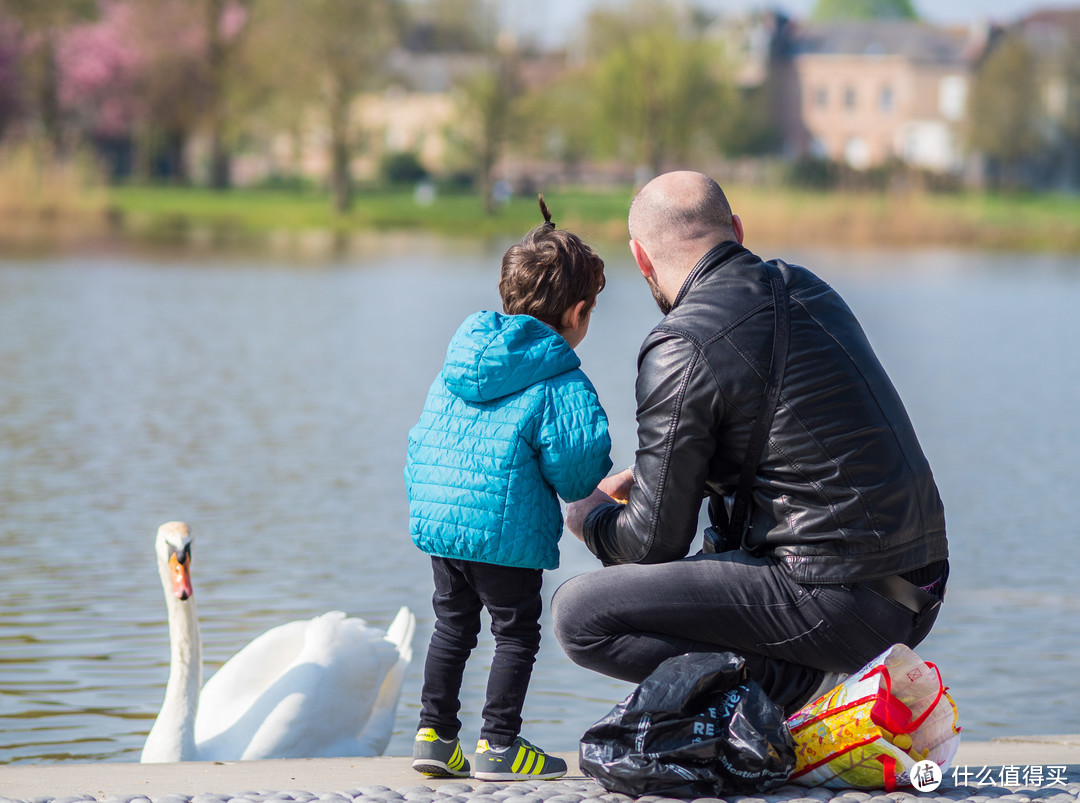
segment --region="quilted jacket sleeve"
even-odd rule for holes
[[[536,444],[543,476],[564,501],[570,502],[585,498],[610,471],[612,464],[609,454],[611,445],[607,417],[592,385],[582,371],[576,370],[563,375],[549,382]]]

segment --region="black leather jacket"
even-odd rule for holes
[[[764,537],[764,551],[782,561],[797,583],[850,583],[904,573],[947,558],[944,512],[935,481],[901,401],[852,312],[830,286],[804,268],[779,263],[790,297],[790,348],[780,400],[754,484],[751,520],[755,542]],[[702,501],[712,493],[732,497],[764,387],[772,348],[773,302],[764,262],[740,245],[726,241],[707,254],[688,277],[671,310],[644,341],[639,354],[637,388],[638,448],[635,463],[636,480],[627,505],[605,503],[591,511],[584,523],[586,544],[605,564],[666,562],[687,556],[694,544]]]

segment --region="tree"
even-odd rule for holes
[[[970,149],[983,154],[990,162],[992,181],[1009,185],[1017,183],[1019,166],[1027,159],[1037,155],[1041,147],[1038,125],[1041,113],[1039,88],[1035,59],[1021,37],[1005,35],[987,55],[976,72],[969,99],[967,141]]]
[[[257,51],[253,56],[280,100],[290,106],[294,118],[306,108],[316,108],[326,123],[330,161],[329,183],[335,209],[343,213],[351,207],[352,183],[350,164],[358,136],[353,120],[355,104],[363,91],[373,88],[382,75],[379,67],[400,36],[402,24],[401,10],[397,0],[307,0],[301,3],[294,0],[264,0],[253,8],[252,48]]]
[[[243,40],[249,0],[107,0],[101,4],[101,18],[71,26],[59,37],[58,59],[61,107],[92,137],[119,142],[127,137],[139,144],[138,162],[145,176],[159,174],[186,181],[186,145],[191,135],[203,129],[211,142],[210,185],[220,188],[229,185],[229,154],[226,140],[236,71],[241,66],[236,57]]]
[[[636,0],[623,11],[601,10],[592,14],[587,25],[591,51],[599,55],[592,69],[592,86],[599,122],[597,129],[607,146],[639,165],[647,166],[654,175],[660,173],[668,161],[685,157],[694,141],[700,138],[714,139],[716,118],[731,104],[732,86],[724,77],[722,53],[718,46],[705,40],[699,31],[682,23],[673,5]]]
[[[59,84],[59,99],[62,106],[83,133],[93,136],[118,137],[130,134],[139,118],[145,115],[139,95],[140,77],[146,68],[146,60],[133,35],[131,7],[124,3],[111,3],[104,6],[100,19],[72,26],[63,35],[58,53]]]
[[[181,184],[190,180],[187,152],[188,144],[205,119],[206,110],[211,103],[213,90],[210,85],[206,59],[205,27],[203,20],[187,0],[139,0],[125,4],[128,15],[123,27],[124,34],[139,53],[139,69],[134,83],[141,113],[136,123],[135,136],[139,143],[140,171],[148,177],[166,177]]]
[[[1060,77],[1062,98],[1059,123],[1063,140],[1062,164],[1066,180],[1075,188],[1080,187],[1080,52],[1074,47],[1069,47],[1062,55],[1062,60]]]
[[[918,20],[918,15],[911,0],[818,0],[811,14],[811,20],[815,22],[829,22],[849,20]]]
[[[491,39],[489,31],[491,20],[490,14],[486,13],[481,0],[424,0],[410,4],[408,30],[406,45],[410,50],[420,52],[484,52]]]
[[[97,16],[97,3],[93,0],[5,0],[4,13],[18,24],[21,33],[23,60],[22,69],[30,96],[29,107],[35,109],[44,136],[58,154],[63,150],[63,136],[59,95],[59,72],[57,64],[57,42],[66,29],[77,22],[93,19]]]
[[[6,20],[0,19],[0,139],[2,139],[10,124],[20,115],[21,109],[20,94],[21,94],[18,39],[14,26]]]
[[[210,186],[216,189],[225,189],[231,185],[231,154],[227,143],[229,114],[228,106],[234,94],[233,90],[239,70],[239,52],[244,44],[250,5],[254,0],[203,0],[203,14],[207,92],[206,114],[211,143],[210,166]]]
[[[425,0],[413,8],[408,44],[413,51],[451,53],[466,57],[474,65],[454,81],[453,90],[458,121],[446,132],[447,142],[456,150],[462,169],[474,179],[489,214],[495,212],[494,171],[504,152],[518,118],[518,106],[522,90],[518,74],[519,54],[515,38],[500,29],[499,4],[496,0]]]
[[[565,175],[574,176],[579,164],[593,152],[596,138],[594,116],[588,112],[595,104],[589,84],[589,77],[586,69],[578,68],[566,71],[550,85],[523,95],[518,105],[518,116],[522,122],[514,127],[512,142],[524,150],[561,163]]]
[[[485,68],[461,80],[456,88],[459,119],[466,122],[458,129],[458,144],[464,151],[474,173],[487,213],[491,214],[497,209],[494,194],[494,170],[503,152],[515,120],[515,102],[520,94],[520,86],[517,76],[517,55],[511,42],[505,39],[487,56]]]
[[[769,84],[757,87],[742,89],[731,93],[725,113],[721,115],[716,127],[716,142],[720,150],[728,157],[761,156],[778,152],[783,145],[783,135],[776,120],[773,107],[772,88]]]

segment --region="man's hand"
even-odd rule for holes
[[[635,481],[630,468],[601,480],[596,490],[589,497],[568,504],[565,520],[565,527],[579,540],[584,541],[584,520],[593,509],[602,504],[613,502],[626,502],[629,496],[629,492]]]
[[[632,468],[628,468],[618,473],[610,476],[601,481],[598,485],[598,490],[603,492],[616,501],[624,503],[628,501],[631,487],[635,484],[635,480]]]

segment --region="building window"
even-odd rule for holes
[[[920,140],[917,130],[913,130],[906,133],[904,140],[904,159],[908,162],[915,163],[919,158],[921,150],[920,145]]]
[[[939,90],[939,111],[944,119],[956,122],[961,120],[964,116],[967,100],[967,82],[965,77],[955,75],[943,78],[940,83]]]
[[[826,109],[828,104],[828,92],[826,87],[819,87],[814,90],[813,97],[813,104],[816,109]]]
[[[845,142],[844,153],[844,158],[847,164],[854,169],[863,170],[867,168],[870,164],[870,152],[868,143],[861,137],[852,137]]]
[[[894,96],[891,86],[886,85],[881,87],[878,98],[879,111],[884,114],[891,114],[894,109]]]
[[[855,108],[856,104],[856,93],[854,88],[849,86],[850,87],[845,87],[843,94],[843,105],[845,109],[851,110]]]
[[[1044,101],[1045,107],[1050,117],[1055,120],[1060,120],[1065,116],[1068,105],[1069,90],[1066,81],[1059,75],[1045,82],[1044,89]]]

